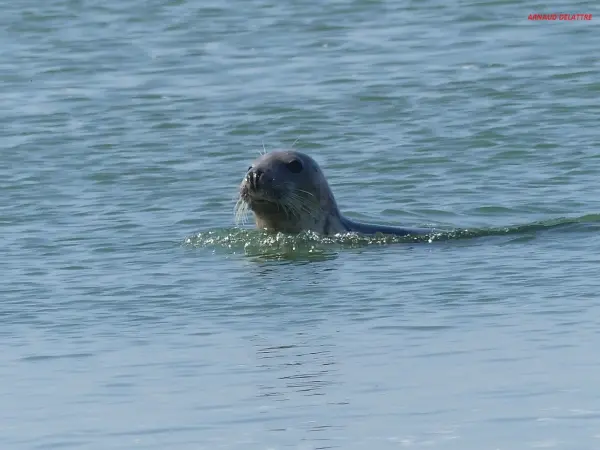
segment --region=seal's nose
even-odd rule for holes
[[[247,178],[249,184],[252,189],[256,191],[257,190],[261,188],[264,178],[264,171],[258,168],[254,169],[253,169],[248,173]]]

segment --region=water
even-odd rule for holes
[[[597,449],[600,445],[599,335],[600,165],[600,115],[599,8],[595,2],[496,2],[294,1],[51,1],[3,2],[0,69],[2,156],[0,160],[1,297],[0,306],[0,447],[8,449],[366,449],[425,448],[446,449]],[[409,226],[432,226],[451,231],[420,239],[295,236],[270,236],[233,224],[234,197],[242,175],[264,145],[268,150],[293,145],[319,161],[345,214],[356,219]],[[529,22],[529,13],[593,13],[592,22]]]

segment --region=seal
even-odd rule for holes
[[[251,164],[239,188],[239,196],[235,209],[237,222],[244,217],[249,209],[253,212],[257,228],[264,229],[268,231],[294,234],[304,231],[311,231],[324,235],[332,235],[340,233],[355,233],[369,235],[379,233],[402,236],[430,234],[433,229],[398,227],[357,222],[342,215],[339,210],[335,198],[323,173],[316,161],[306,154],[291,150],[281,150],[263,154]]]

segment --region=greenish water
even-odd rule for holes
[[[362,449],[424,448],[447,449],[597,449],[600,445],[599,279],[600,245],[600,115],[599,6],[593,2],[490,2],[300,1],[49,1],[4,2],[0,17],[1,79],[0,240],[0,447],[8,449]],[[235,226],[233,210],[238,183],[264,144],[267,149],[294,147],[313,156],[323,168],[343,213],[358,220],[448,230],[420,238],[283,236]],[[593,21],[527,21],[529,13],[593,14]]]

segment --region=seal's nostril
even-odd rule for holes
[[[263,180],[264,172],[264,171],[260,169],[256,169],[254,172],[254,185],[255,189],[259,189],[261,186]]]
[[[250,186],[253,190],[256,190],[260,188],[260,185],[264,177],[264,171],[260,169],[252,169],[247,175],[247,179]]]

